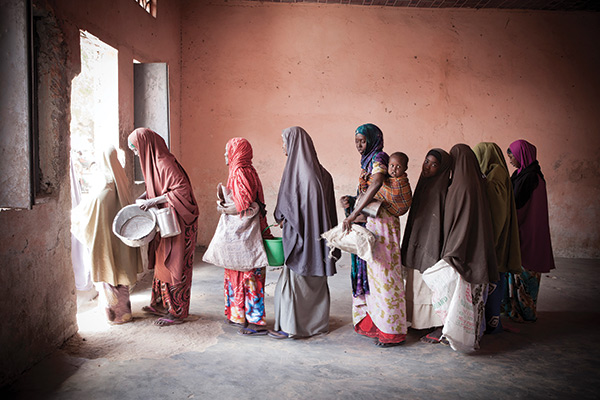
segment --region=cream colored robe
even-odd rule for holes
[[[103,158],[99,163],[104,173],[105,185],[83,200],[72,212],[72,232],[90,251],[91,258],[92,278],[94,282],[105,282],[113,286],[122,285],[133,285],[137,280],[137,273],[143,272],[140,250],[126,245],[112,233],[112,224],[115,216],[121,208],[131,203],[131,192],[123,170],[117,158],[115,148],[109,148],[104,154]]]

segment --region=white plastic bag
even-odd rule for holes
[[[332,257],[332,253],[335,248],[354,254],[369,263],[373,262],[373,250],[376,240],[376,235],[364,227],[356,224],[352,224],[351,229],[348,233],[344,232],[342,224],[340,224],[320,236],[327,241],[330,248],[330,257]]]
[[[261,268],[269,265],[262,238],[262,233],[260,229],[259,210],[259,205],[255,201],[243,215],[239,214],[233,215],[221,214],[215,233],[202,259],[205,262],[226,268],[241,271],[249,271],[255,268]],[[233,204],[227,188],[219,184],[218,189],[218,196],[223,202],[225,206]]]
[[[447,339],[453,349],[466,352],[475,350],[479,348],[479,340],[481,336],[481,313],[482,309],[485,296],[476,296],[476,303],[473,302],[472,290],[476,287],[480,290],[482,285],[472,285],[463,279],[459,273],[449,264],[442,259],[423,273],[423,279],[433,293],[432,298],[432,303],[434,310],[443,321],[442,336]]]

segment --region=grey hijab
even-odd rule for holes
[[[328,257],[329,249],[324,240],[319,235],[337,225],[337,216],[333,180],[328,171],[320,164],[311,138],[305,130],[296,126],[284,130],[282,136],[287,150],[288,156],[280,184],[276,208],[274,214],[276,221],[283,221],[283,243],[286,266],[298,274],[304,276],[331,276],[336,273],[335,260]]]

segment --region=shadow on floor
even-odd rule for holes
[[[375,348],[373,340],[355,334],[352,326],[348,263],[341,262],[337,274],[329,280],[332,301],[329,334],[301,340],[277,340],[266,337],[244,337],[237,334],[237,328],[223,322],[223,272],[220,268],[196,262],[192,292],[191,318],[185,324],[162,328],[152,325],[154,318],[140,312],[150,297],[148,281],[138,285],[132,295],[135,322],[120,326],[86,325],[81,314],[80,331],[59,350],[32,368],[13,384],[0,390],[3,398],[26,399],[151,399],[156,398],[195,399],[294,399],[298,398],[327,399],[403,398],[412,399],[530,399],[597,398],[596,389],[600,384],[600,348],[599,295],[595,283],[600,267],[600,261],[557,259],[557,270],[543,276],[538,308],[538,322],[521,324],[503,320],[504,324],[518,331],[484,336],[480,350],[472,354],[455,353],[448,346],[423,344],[418,339],[427,332],[410,330],[406,343],[402,346],[387,349]],[[267,323],[272,327],[273,289],[280,271],[270,268],[267,274],[266,295]],[[88,319],[93,322],[102,318],[90,309]]]

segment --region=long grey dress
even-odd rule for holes
[[[301,127],[291,127],[283,131],[283,139],[287,149],[288,157],[281,181],[276,208],[274,214],[276,221],[283,221],[283,243],[285,259],[285,265],[277,283],[275,291],[275,330],[281,330],[293,337],[305,337],[328,332],[330,301],[327,277],[336,274],[335,264],[336,260],[328,257],[329,249],[324,240],[320,239],[321,234],[337,225],[337,218],[333,180],[328,171],[320,165],[311,137]]]

